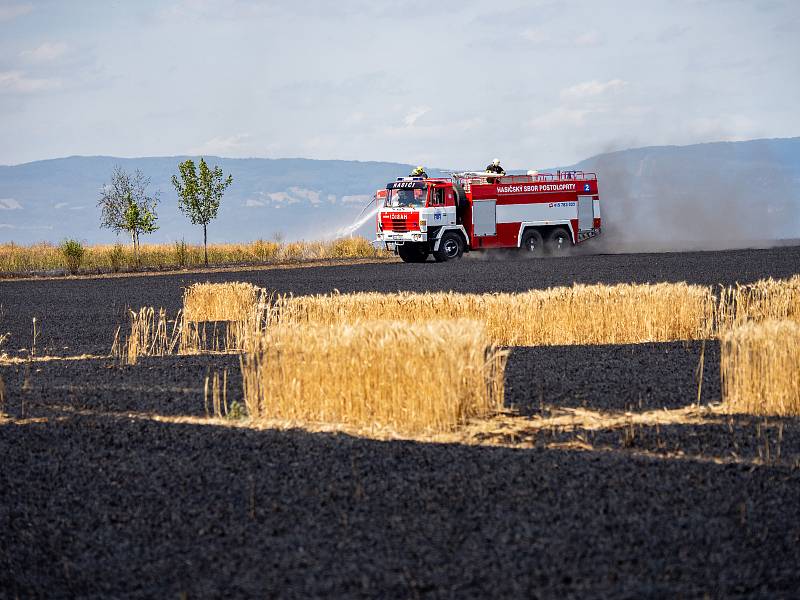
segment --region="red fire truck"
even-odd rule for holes
[[[598,183],[596,174],[577,171],[558,171],[554,173],[502,176],[487,172],[471,172],[453,173],[450,178],[400,178],[378,191],[377,242],[394,251],[406,262],[424,262],[432,253],[437,263],[460,258],[464,252],[511,248],[535,256],[564,254],[574,246],[600,234],[601,225]]]

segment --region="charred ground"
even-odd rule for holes
[[[490,596],[791,596],[800,586],[800,427],[795,419],[772,420],[708,415],[667,424],[606,424],[541,427],[541,421],[563,414],[632,415],[680,410],[697,400],[696,366],[704,352],[702,403],[719,399],[718,343],[678,343],[512,348],[507,371],[507,403],[520,414],[518,428],[486,430],[483,444],[369,440],[342,434],[247,429],[178,419],[204,416],[203,379],[210,368],[238,368],[233,356],[144,358],[137,366],[120,366],[106,357],[0,365],[7,389],[0,441],[0,597],[83,596],[379,596],[485,597]],[[789,276],[799,271],[800,247],[770,250],[680,254],[595,256],[538,261],[466,261],[444,265],[367,265],[212,274],[0,283],[1,331],[10,331],[9,354],[30,346],[33,316],[38,324],[37,355],[108,354],[115,327],[124,323],[126,306],[154,305],[177,311],[183,287],[196,281],[248,280],[282,293],[416,290],[513,291],[581,283],[686,281],[713,285]],[[234,375],[228,393],[235,397],[240,387]]]

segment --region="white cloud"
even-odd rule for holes
[[[59,202],[54,205],[54,209],[60,209],[68,206],[70,204],[66,202]]]
[[[52,230],[55,228],[51,225],[16,225],[4,223],[0,223],[0,229],[19,230]]]
[[[249,198],[244,202],[244,206],[247,207],[261,207],[266,206],[266,202],[253,198]]]
[[[19,93],[31,93],[53,89],[60,87],[60,80],[54,79],[44,79],[28,78],[23,71],[10,71],[0,72],[0,93],[6,92]]]
[[[560,95],[563,99],[579,99],[599,96],[611,92],[616,92],[627,86],[627,82],[620,79],[613,79],[606,82],[602,82],[595,80],[580,83],[561,90]]]
[[[563,127],[580,127],[585,123],[586,117],[594,111],[586,109],[575,109],[563,107],[559,107],[555,109],[529,120],[528,125],[535,129],[555,129]]]
[[[218,155],[222,156],[234,154],[241,150],[252,138],[252,135],[248,133],[240,133],[231,136],[223,137],[215,137],[189,150],[189,154],[200,155]]]
[[[29,3],[23,4],[6,4],[0,5],[0,22],[12,20],[20,16],[27,14],[33,10],[33,5]]]
[[[20,52],[21,57],[30,61],[40,63],[53,61],[59,58],[65,54],[68,48],[66,44],[58,42],[45,42],[33,49]]]
[[[419,107],[415,107],[402,119],[406,127],[411,127],[415,124],[418,119],[427,113],[430,112],[431,108],[426,106],[421,106]]]
[[[16,210],[23,209],[21,205],[16,199],[10,198],[0,198],[0,210]]]

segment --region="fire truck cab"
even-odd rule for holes
[[[404,177],[390,183],[376,194],[378,205],[376,241],[397,254],[406,262],[424,262],[432,253],[437,263],[460,258],[464,252],[514,248],[533,256],[565,254],[574,246],[600,234],[601,225],[598,183],[596,174],[577,171],[559,171],[555,174],[545,173],[504,176],[483,172],[453,173],[449,179]]]

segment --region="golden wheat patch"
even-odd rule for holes
[[[313,422],[336,422],[357,426],[387,427],[402,432],[449,431],[473,417],[485,416],[502,407],[505,353],[493,348],[483,327],[477,322],[458,320],[415,324],[381,321],[357,324],[276,326],[254,339],[241,359],[245,402],[250,418]]]
[[[729,411],[761,415],[775,415],[779,416],[800,415],[800,324],[792,321],[766,321],[761,323],[746,323],[726,333],[721,340],[721,372],[723,403]]]
[[[183,302],[180,352],[186,354],[207,351],[241,351],[246,339],[260,330],[268,301],[265,290],[248,283],[230,282],[228,283],[202,283],[194,284],[185,290]]]
[[[406,293],[391,294],[369,293],[299,297],[284,297],[276,299],[272,320],[281,323],[345,324],[371,320],[397,320],[410,323],[423,323],[435,319],[472,319],[483,323],[492,342],[504,346],[527,345],[612,344],[704,338],[711,335],[715,302],[710,288],[677,283],[650,285],[580,285],[514,294]]]
[[[717,312],[717,328],[721,334],[745,323],[787,319],[800,322],[800,276],[797,275],[787,280],[764,279],[752,284],[731,286],[720,290]]]
[[[249,283],[235,282],[226,283],[197,283],[186,288],[183,298],[183,315],[186,320],[196,322],[219,321],[238,321],[247,319],[262,299],[264,290]]]

